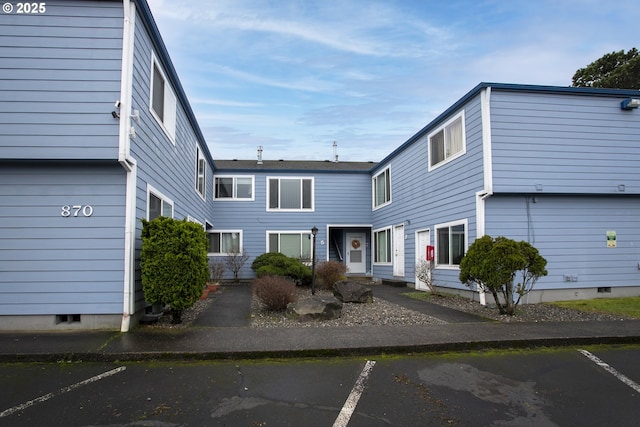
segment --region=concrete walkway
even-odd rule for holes
[[[68,361],[116,361],[157,359],[170,360],[192,360],[275,357],[359,356],[392,353],[454,351],[494,348],[527,348],[535,346],[558,346],[606,343],[640,343],[640,321],[507,323],[494,322],[425,302],[417,301],[401,295],[411,289],[377,285],[373,286],[373,295],[449,322],[442,325],[414,326],[369,326],[334,328],[290,328],[254,329],[250,327],[250,289],[248,285],[226,285],[210,297],[214,300],[190,327],[178,329],[138,328],[128,333],[106,331],[86,332],[0,333],[0,362],[40,361],[45,362]]]

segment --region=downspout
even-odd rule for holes
[[[134,34],[135,18],[135,5],[128,0],[123,0],[123,34],[121,74],[119,140],[118,161],[126,172],[125,219],[124,275],[123,282],[123,311],[121,325],[121,332],[128,332],[131,326],[131,318],[135,311],[135,239],[137,170],[136,161],[130,155],[131,121],[132,95],[133,67]]]
[[[490,86],[482,90],[481,95],[482,142],[483,150],[483,190],[476,192],[476,239],[485,235],[485,201],[493,195],[492,151],[490,106],[491,88]],[[486,305],[486,297],[484,287],[478,287],[479,301],[482,306]]]

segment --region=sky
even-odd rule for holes
[[[607,53],[639,47],[640,2],[636,0],[444,0],[147,0],[214,159],[257,159],[257,146],[263,146],[263,160],[332,160],[335,140],[340,161],[380,161],[480,82],[570,86],[575,72]]]

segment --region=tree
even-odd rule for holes
[[[527,242],[522,241],[518,242],[504,237],[493,238],[489,236],[483,236],[472,244],[460,263],[460,272],[459,279],[468,286],[475,284],[492,294],[501,314],[514,315],[517,306],[523,296],[530,292],[539,278],[547,275],[546,265],[547,261],[540,255],[537,249]],[[520,280],[514,284],[517,276]]]
[[[233,245],[229,253],[225,259],[225,263],[234,276],[234,281],[238,283],[238,276],[239,272],[242,268],[249,258],[249,255],[245,252],[239,249],[238,245]]]
[[[194,305],[201,295],[206,284],[208,275],[207,240],[206,233],[199,224],[185,220],[181,221],[163,217],[159,217],[151,221],[143,220],[141,260],[142,282],[145,299],[151,303],[157,303],[170,306],[172,313],[172,323],[181,323],[181,314],[183,310]]]
[[[422,282],[426,284],[430,292],[437,295],[437,292],[434,281],[434,273],[435,265],[434,261],[429,261],[422,259],[416,263],[415,269],[416,277]]]
[[[572,79],[572,86],[577,87],[613,88],[626,89],[640,89],[640,53],[635,47],[625,53],[624,50],[608,53],[590,64],[586,67],[577,70]]]

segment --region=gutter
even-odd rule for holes
[[[476,192],[476,238],[480,238],[486,234],[485,229],[485,201],[493,195],[492,149],[491,128],[490,102],[491,94],[491,85],[482,89],[480,94],[481,100],[482,143],[483,151],[483,190]],[[486,297],[484,287],[478,287],[479,301],[481,305],[486,306]]]
[[[134,37],[136,9],[134,4],[129,0],[123,0],[123,35],[121,72],[119,137],[118,162],[126,170],[125,221],[124,272],[123,285],[123,311],[121,325],[121,332],[128,332],[131,326],[131,318],[135,311],[135,239],[136,205],[137,165],[135,160],[130,155],[130,137],[135,134],[131,125],[133,66]]]

